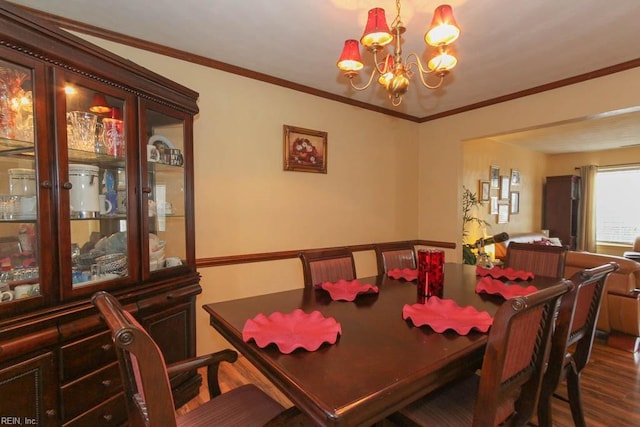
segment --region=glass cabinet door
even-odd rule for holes
[[[69,236],[63,235],[60,239],[64,296],[93,291],[111,282],[131,277],[131,249],[133,236],[129,233],[130,201],[128,189],[130,185],[130,168],[128,164],[135,151],[127,146],[127,130],[126,111],[133,102],[127,100],[126,95],[107,87],[101,87],[90,81],[74,80],[67,78],[60,84],[64,88],[66,128],[59,139],[66,142],[66,158],[66,167],[62,167],[61,216],[63,224],[68,217]],[[71,283],[71,292],[65,284]]]
[[[165,111],[158,106],[145,108],[142,115],[142,144],[148,144],[142,150],[146,155],[144,162],[147,180],[143,187],[147,195],[147,213],[146,230],[148,238],[148,264],[150,273],[182,266],[187,264],[187,216],[185,166],[185,147],[187,139],[185,133],[185,118],[173,111]]]
[[[0,60],[0,312],[19,301],[30,299],[40,295],[39,270],[40,253],[38,249],[38,205],[37,166],[35,136],[35,111],[33,101],[34,69],[4,60]]]

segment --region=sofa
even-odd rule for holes
[[[607,341],[609,345],[633,352],[638,352],[640,344],[640,263],[624,257],[586,252],[570,251],[566,255],[565,268],[565,277],[570,277],[575,273],[583,269],[595,267],[612,261],[618,263],[620,267],[618,271],[611,273],[606,282],[606,290],[597,324],[597,329],[608,334]]]
[[[495,258],[502,261],[506,261],[506,254],[508,245],[512,242],[525,243],[543,242],[555,245],[561,245],[559,240],[556,238],[551,239],[541,233],[532,232],[530,233],[517,233],[513,234],[509,233],[509,239],[503,242],[497,243],[495,245]]]

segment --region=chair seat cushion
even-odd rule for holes
[[[253,384],[247,384],[231,390],[220,395],[191,411],[177,418],[177,426],[212,426],[221,427],[225,426],[262,427],[270,420],[280,414],[285,408],[278,403]]]

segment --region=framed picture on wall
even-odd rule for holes
[[[327,174],[327,132],[311,130],[287,125],[283,125],[284,141],[284,149],[283,170],[288,171],[313,172]]]
[[[520,185],[520,174],[519,170],[515,169],[511,169],[511,185]]]
[[[510,214],[518,214],[519,212],[519,192],[515,191],[514,192],[510,192]]]
[[[505,203],[503,203],[498,205],[498,216],[497,223],[500,224],[504,224],[509,222],[509,204]]]
[[[480,180],[479,192],[480,196],[480,200],[484,202],[485,201],[489,201],[490,193],[490,182],[486,180]]]
[[[499,174],[500,170],[498,166],[491,166],[490,169],[490,173],[489,177],[490,181],[490,188],[494,189],[498,189],[500,183],[499,178]]]
[[[496,196],[490,196],[490,214],[498,214],[498,197]]]
[[[508,201],[509,199],[510,185],[510,177],[508,176],[501,176],[500,179],[500,200]]]

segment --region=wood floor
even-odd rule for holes
[[[603,341],[596,340],[589,364],[583,372],[581,380],[583,404],[588,427],[640,426],[640,353],[633,354],[606,346]],[[254,383],[286,407],[293,404],[241,355],[239,360],[232,365],[224,363],[221,367],[219,377],[223,392],[245,383]],[[554,426],[563,427],[571,427],[573,424],[568,404],[554,398],[553,409]],[[204,400],[208,400],[208,393],[203,385],[200,395],[178,410],[180,414],[199,405]]]

